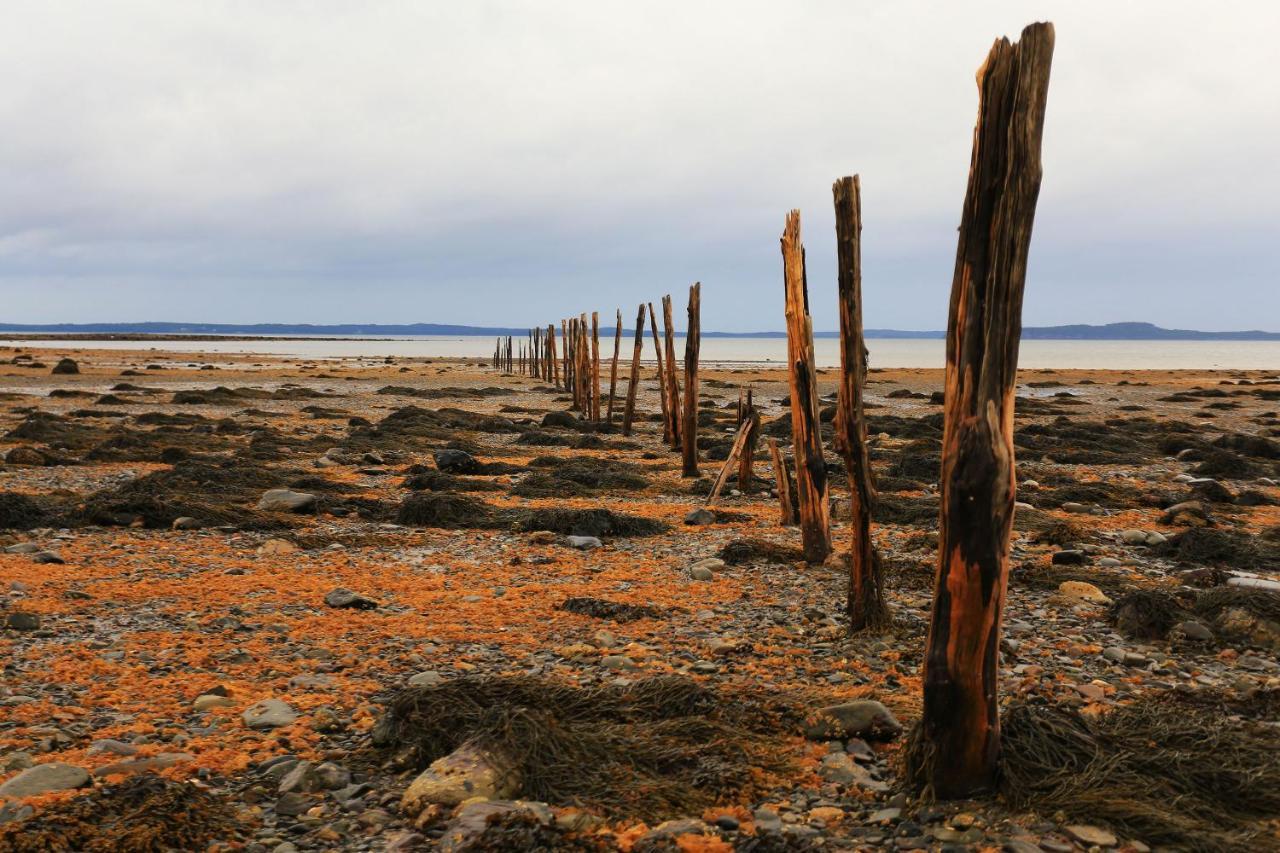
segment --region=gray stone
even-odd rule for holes
[[[416,673],[408,679],[407,685],[417,687],[434,687],[440,685],[444,680],[443,676],[437,671],[430,670]]]
[[[711,581],[714,577],[713,572],[709,569],[702,567],[692,567],[689,572],[691,579],[701,581]]]
[[[86,786],[91,781],[88,770],[58,761],[33,766],[23,771],[0,786],[0,797],[23,798],[56,791],[68,790]]]
[[[437,469],[443,472],[455,474],[480,474],[484,467],[471,454],[461,450],[453,449],[443,449],[434,452],[434,459]]]
[[[288,489],[272,489],[263,494],[256,508],[261,511],[284,512],[305,512],[314,510],[318,498],[313,494],[293,491]]]
[[[175,519],[172,523],[171,528],[176,531],[183,531],[196,530],[201,527],[201,523],[195,518],[188,516],[183,516]]]
[[[684,524],[689,525],[700,526],[712,524],[716,523],[716,516],[714,512],[705,508],[697,508],[688,513],[684,518]]]
[[[1066,834],[1072,838],[1086,845],[1105,847],[1117,846],[1118,840],[1113,833],[1102,828],[1090,825],[1077,824],[1064,827]]]
[[[1177,624],[1173,630],[1179,634],[1184,639],[1196,642],[1208,642],[1214,639],[1213,633],[1207,626],[1195,621],[1187,621]]]
[[[585,536],[571,535],[566,537],[566,543],[571,547],[582,550],[590,550],[602,547],[603,543],[599,538],[592,536]]]
[[[289,704],[280,699],[272,698],[256,703],[244,711],[242,717],[244,724],[250,728],[259,729],[270,729],[289,725],[297,720],[298,714]]]
[[[1143,545],[1147,544],[1148,532],[1136,529],[1129,529],[1120,532],[1119,538],[1122,543],[1130,545]]]
[[[195,699],[193,703],[193,710],[199,713],[206,712],[215,708],[232,707],[237,703],[234,700],[228,697],[216,694],[203,694]]]
[[[369,610],[378,608],[378,603],[373,600],[345,588],[339,587],[326,594],[324,601],[327,606],[340,609],[354,609]]]
[[[873,700],[856,700],[822,708],[816,712],[814,722],[805,727],[805,736],[814,740],[844,739],[849,737],[878,738],[894,738],[902,732],[902,726],[890,710],[880,702]]]
[[[629,656],[623,655],[607,655],[602,657],[600,662],[605,668],[617,670],[627,670],[636,669],[637,665]]]

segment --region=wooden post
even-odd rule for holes
[[[561,319],[561,339],[562,347],[561,359],[563,363],[561,367],[564,380],[564,391],[569,391],[573,386],[573,343],[568,334],[568,320]]]
[[[598,312],[592,312],[591,330],[592,334],[592,416],[594,421],[599,422],[601,418],[601,392],[600,369],[599,324]]]
[[[1026,267],[1041,176],[1041,140],[1054,40],[1053,25],[1042,22],[1025,28],[1018,43],[998,39],[976,77],[980,95],[969,178],[960,224],[947,332],[938,570],[924,665],[922,720],[908,749],[908,777],[940,798],[964,798],[995,786],[1000,756],[997,653],[1008,572],[1009,542],[1016,496],[1013,435],[1014,399]]]
[[[781,526],[793,526],[796,521],[790,486],[790,478],[785,460],[782,454],[776,439],[769,438],[769,448],[775,475],[776,487],[781,509],[780,522]]]
[[[788,339],[789,380],[796,481],[803,549],[806,561],[821,564],[831,552],[828,487],[820,429],[819,406],[813,350],[811,321],[809,316],[804,251],[801,239],[799,210],[788,213],[781,243],[784,266],[784,285]]]
[[[846,607],[852,632],[883,625],[888,617],[883,594],[879,559],[871,538],[871,513],[875,498],[873,476],[866,445],[867,431],[863,403],[863,393],[867,372],[867,351],[863,340],[860,241],[861,224],[860,179],[857,175],[840,179],[833,185],[837,243],[841,372],[834,426],[835,447],[844,459],[851,495],[851,524],[850,581]]]
[[[662,298],[664,318],[664,328],[666,363],[666,376],[659,379],[665,382],[669,409],[668,413],[669,424],[664,427],[664,435],[669,435],[668,439],[673,450],[681,449],[680,432],[680,419],[681,415],[680,392],[676,369],[672,299],[669,294]]]
[[[592,419],[591,384],[591,358],[587,318],[586,313],[579,315],[578,326],[578,339],[576,352],[578,356],[577,373],[579,380],[579,393],[582,405],[584,419]]]
[[[656,317],[651,301],[647,306],[652,337],[654,342],[656,362],[659,381],[661,412],[663,419],[664,441],[669,441],[670,415],[665,377],[663,353],[659,340]]]
[[[558,387],[560,378],[559,363],[557,360],[555,338],[555,328],[554,324],[548,324],[548,378],[552,380],[552,384]]]
[[[688,307],[688,322],[685,351],[685,381],[682,434],[683,458],[682,477],[699,477],[697,449],[697,425],[699,394],[698,389],[698,367],[700,344],[700,283],[696,282],[690,287]]]
[[[640,365],[642,351],[645,314],[645,307],[642,302],[638,311],[630,378],[624,412],[622,432],[624,436],[630,435],[634,413],[639,381]]]
[[[754,407],[752,390],[748,388],[746,392],[746,400],[745,407],[740,414],[740,422],[749,421],[750,426],[745,447],[739,458],[738,481],[738,488],[745,492],[754,479],[753,470],[754,455],[758,441],[760,426],[759,414]]]
[[[615,340],[615,345],[611,365],[609,399],[607,411],[607,420],[612,425],[613,419],[616,392],[618,363],[622,333],[622,317],[620,309],[617,309]]]

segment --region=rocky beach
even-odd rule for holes
[[[657,385],[645,367],[634,434],[577,419],[561,389],[469,359],[323,359],[90,348],[0,348],[0,850],[638,850],[1108,850],[1276,848],[1276,826],[1256,814],[1274,808],[1280,692],[1280,375],[1273,371],[1022,371],[1015,433],[1019,495],[999,670],[1009,765],[998,797],[936,804],[900,788],[903,736],[919,718],[922,657],[936,569],[942,370],[872,370],[865,387],[870,453],[878,490],[873,527],[892,625],[850,637],[845,619],[848,495],[840,458],[829,452],[836,556],[817,566],[802,561],[797,530],[781,526],[769,453],[758,450],[753,482],[729,484],[712,508],[705,499],[732,442],[740,389],[751,387],[766,436],[790,442],[782,371],[704,366],[698,416],[701,478],[682,478],[679,459],[663,442]],[[1117,750],[1088,798],[1036,774],[1035,733],[1049,713]],[[1153,742],[1150,727],[1182,724],[1186,741]],[[827,411],[838,371],[818,372]],[[1176,786],[1182,776],[1207,789],[1192,797]],[[1237,801],[1210,822],[1215,797]]]

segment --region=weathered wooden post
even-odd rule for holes
[[[553,323],[548,325],[547,335],[548,337],[548,379],[551,380],[553,385],[558,387],[560,377],[559,368],[559,364],[556,353],[555,334],[555,327]]]
[[[1041,143],[1054,39],[1053,25],[1042,22],[1025,28],[1018,43],[997,40],[976,77],[980,95],[969,178],[960,225],[947,334],[938,572],[924,667],[922,719],[908,749],[908,777],[940,798],[962,798],[994,786],[1000,758],[997,655],[1008,568],[1009,542],[1015,504],[1014,399],[1026,267],[1041,176]]]
[[[618,363],[622,333],[622,317],[620,309],[617,309],[615,343],[611,366],[609,398],[607,413],[607,420],[611,425],[613,420],[617,381]]]
[[[665,382],[669,408],[668,415],[669,423],[664,429],[673,450],[681,449],[680,432],[681,405],[680,391],[676,368],[672,299],[670,294],[662,297],[666,362],[666,376],[659,379]]]
[[[795,525],[796,521],[790,486],[790,478],[785,460],[776,439],[769,438],[769,448],[775,475],[776,489],[780,504],[780,525],[785,526]]]
[[[756,451],[760,427],[760,417],[754,406],[752,389],[748,388],[746,392],[746,402],[739,415],[739,422],[747,421],[751,424],[748,433],[745,446],[739,458],[738,479],[738,488],[745,492],[754,479],[753,470],[754,455]]]
[[[800,212],[795,209],[788,214],[781,243],[784,266],[784,285],[788,339],[789,382],[797,494],[804,555],[808,562],[821,563],[831,553],[828,486],[820,430],[819,405],[813,349],[811,320],[809,315],[804,253],[800,230]]]
[[[875,498],[873,476],[866,444],[867,431],[863,403],[863,393],[867,372],[867,353],[863,338],[860,240],[861,226],[860,181],[857,175],[840,179],[833,186],[837,242],[839,319],[841,372],[834,426],[835,447],[844,459],[850,487],[851,524],[850,581],[846,607],[852,632],[884,624],[888,616],[883,594],[879,559],[871,538],[871,513]]]
[[[568,321],[565,319],[561,319],[561,340],[563,345],[562,362],[562,372],[565,391],[570,391],[572,387],[572,342],[568,332]]]
[[[688,325],[686,335],[685,360],[685,382],[682,432],[682,477],[699,477],[697,446],[697,425],[699,394],[698,377],[698,367],[700,344],[700,282],[695,282],[690,288],[688,307]]]
[[[642,350],[645,315],[645,306],[641,302],[638,312],[629,385],[624,410],[622,433],[625,437],[630,435],[633,420],[640,375],[640,366]]]
[[[670,415],[667,385],[665,378],[664,362],[662,349],[659,339],[656,317],[652,303],[650,301],[647,306],[651,332],[654,343],[658,378],[661,413],[663,419],[664,441],[669,441]]]
[[[591,371],[592,377],[592,419],[598,423],[601,419],[601,392],[600,369],[599,322],[598,312],[592,311],[591,333],[592,337],[591,347],[592,367]]]

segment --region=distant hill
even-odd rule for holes
[[[526,328],[490,327],[427,323],[401,324],[249,324],[141,322],[137,323],[40,324],[0,323],[0,333],[12,334],[103,335],[196,335],[340,337],[348,336],[525,336]],[[1103,325],[1072,325],[1023,328],[1022,337],[1027,340],[1133,340],[1280,341],[1280,333],[1256,330],[1240,331],[1204,331],[1162,328],[1146,322],[1122,322]],[[946,332],[885,329],[869,329],[864,332],[867,338],[892,339],[943,339]],[[777,331],[746,333],[709,331],[701,333],[708,338],[739,337],[764,338],[785,338],[785,332]],[[816,332],[816,338],[836,338],[838,332]]]

